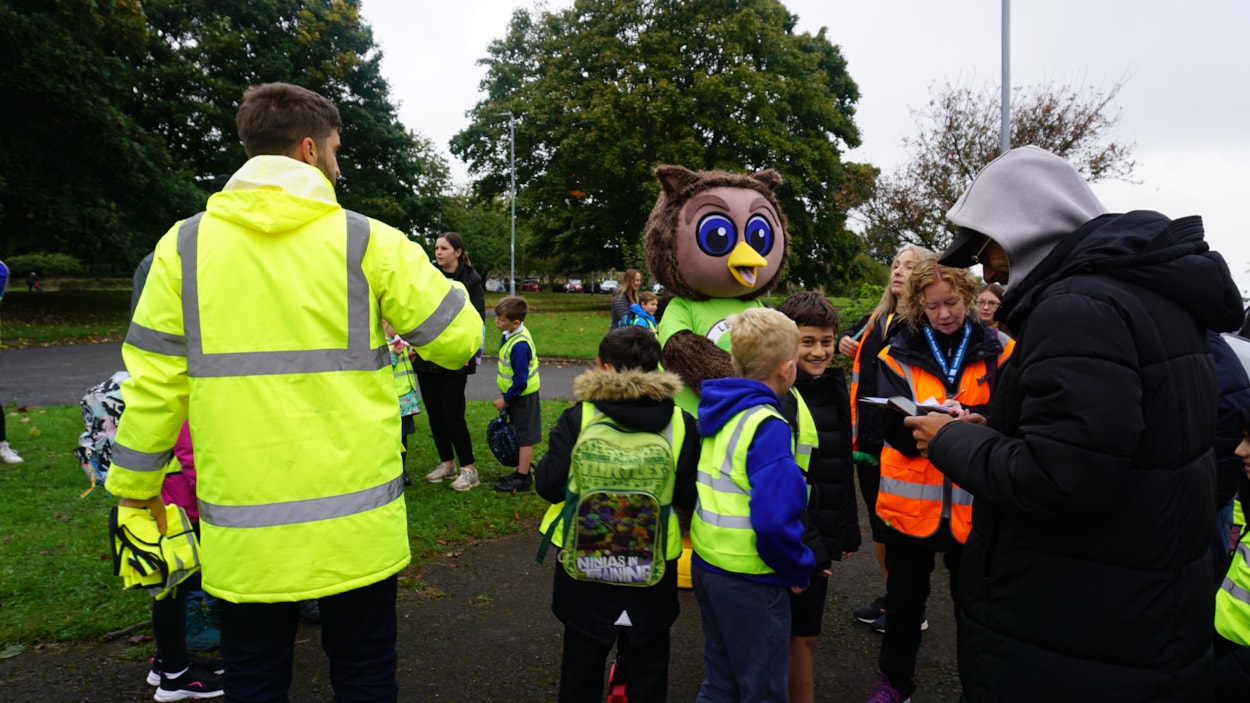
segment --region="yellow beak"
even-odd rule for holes
[[[757,278],[757,269],[767,267],[768,263],[761,255],[744,242],[739,242],[729,255],[727,264],[732,275],[742,286],[750,288],[755,286]]]

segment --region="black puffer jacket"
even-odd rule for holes
[[[1001,313],[1018,336],[1014,356],[1000,371],[990,428],[951,422],[930,443],[930,460],[975,496],[972,531],[963,556],[959,662],[965,693],[969,701],[1197,701],[1210,699],[1211,637],[1214,607],[1210,557],[1215,483],[1212,443],[1218,393],[1206,330],[1233,330],[1241,324],[1240,298],[1223,259],[1208,250],[1198,217],[1172,222],[1155,212],[1098,216],[1058,243],[1025,280],[1009,287]]]
[[[804,540],[814,552],[818,569],[827,568],[829,562],[841,559],[842,552],[857,552],[861,543],[855,495],[849,407],[849,389],[843,372],[838,367],[830,367],[818,378],[799,371],[795,387],[803,396],[817,429],[818,445],[812,457],[806,477],[811,487],[808,512],[803,516],[811,534]],[[797,400],[793,394],[787,393],[781,397],[781,414],[793,427],[797,427]]]
[[[485,320],[485,310],[484,283],[480,274],[471,266],[461,262],[454,273],[443,272],[445,277],[459,282],[464,285],[468,293],[471,304]],[[417,355],[412,361],[415,372],[423,374],[440,373],[463,374],[475,374],[477,363],[477,356],[471,359],[462,367],[458,369],[448,369],[426,360]]]

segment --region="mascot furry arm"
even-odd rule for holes
[[[717,171],[695,172],[680,166],[664,165],[655,169],[662,191],[649,217],[645,235],[645,257],[653,278],[675,297],[667,305],[658,330],[664,367],[680,376],[688,389],[697,395],[703,381],[733,375],[729,351],[730,337],[726,317],[746,309],[763,305],[757,299],[772,289],[780,280],[789,244],[785,218],[773,193],[782,177],[772,168],[748,175]]]

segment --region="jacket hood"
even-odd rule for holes
[[[251,158],[229,180],[222,191],[211,196],[206,209],[213,215],[247,228],[268,233],[284,232],[302,226],[335,210],[340,210],[333,187],[320,170],[313,166],[285,156],[262,155]]]
[[[1009,284],[1022,282],[1062,239],[1087,222],[1107,212],[1081,175],[1068,162],[1041,148],[1031,145],[1010,150],[983,168],[945,216],[950,222],[973,232],[960,232],[940,258],[940,264],[964,268],[973,264],[972,256],[983,241],[981,236],[988,236],[1003,248],[1010,263]]]
[[[612,371],[595,368],[584,372],[574,380],[574,395],[579,400],[593,403],[608,416],[628,426],[648,431],[660,431],[667,425],[672,416],[673,400],[681,388],[680,379],[675,374],[664,372],[647,372],[635,369]]]
[[[715,435],[738,413],[753,406],[766,405],[779,409],[779,398],[769,387],[756,380],[741,378],[721,378],[704,381],[701,387],[701,394],[699,404],[698,426],[700,435],[704,437]]]
[[[1204,239],[1201,218],[1194,216],[1171,220],[1155,211],[1134,211],[1123,214],[1110,214],[1099,217],[1064,238],[1027,278],[1008,288],[1002,304],[1002,314],[1014,330],[1011,320],[1027,313],[1050,283],[1079,274],[1099,274],[1160,292],[1183,308],[1206,328],[1218,331],[1236,331],[1244,320],[1240,293],[1221,255],[1210,250]]]

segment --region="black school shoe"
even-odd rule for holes
[[[530,489],[532,485],[532,476],[528,474],[513,473],[501,477],[494,487],[495,492],[517,492],[526,491]]]

